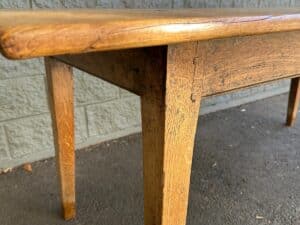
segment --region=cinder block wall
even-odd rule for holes
[[[54,155],[54,151],[50,116],[47,101],[47,93],[45,87],[45,79],[43,63],[42,59],[18,61],[9,61],[0,56],[0,168],[7,168],[49,157]],[[77,149],[86,146],[140,131],[140,109],[139,98],[119,88],[79,71],[75,69],[76,141]],[[300,0],[172,0],[52,0],[0,0],[0,8],[72,8],[76,7],[91,8],[170,8],[213,7],[289,7],[300,6]],[[205,113],[233,106],[288,91],[288,81],[284,81],[249,89],[238,92],[206,99],[203,102],[201,112]]]

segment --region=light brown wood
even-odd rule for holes
[[[140,94],[143,88],[141,80],[142,80],[144,73],[145,63],[147,59],[147,51],[143,47],[138,49],[122,50],[117,51],[101,52],[97,52],[74,55],[68,55],[56,56],[55,58],[68,64],[72,66],[82,70],[88,73],[96,76],[118,86],[126,89],[136,94]]]
[[[238,37],[200,42],[201,48],[207,49],[205,56],[203,58],[204,72],[203,96],[218,94],[237,89],[270,81],[294,76],[300,73],[300,31],[295,32],[291,32],[242,37]]]
[[[296,121],[297,114],[299,106],[300,96],[300,78],[298,77],[291,79],[291,84],[290,88],[288,105],[287,116],[286,125],[289,126],[293,126]]]
[[[142,103],[142,114],[144,162],[145,225],[184,225],[186,220],[190,176],[194,139],[201,97],[218,94],[278,79],[294,77],[300,75],[300,9],[243,10],[239,9],[189,9],[187,10],[102,10],[22,11],[4,10],[0,11],[0,52],[9,58],[18,59],[53,55],[45,60],[49,93],[49,101],[51,109],[64,215],[65,219],[75,218],[75,179],[73,85],[71,65],[140,95]],[[294,78],[291,85],[287,124],[292,125],[295,120],[299,101],[299,78]]]
[[[195,73],[195,61],[193,58],[197,51],[197,43],[187,43],[189,44],[174,45],[164,48],[154,48],[149,51],[149,60],[146,66],[146,71],[144,80],[147,85],[141,98],[142,104],[143,151],[144,167],[144,199],[145,225],[184,225],[186,221],[190,176],[194,139],[201,97],[199,84],[201,84],[201,80],[194,77]]]
[[[63,215],[66,220],[73,219],[76,213],[75,206],[75,163],[74,140],[74,119],[73,96],[73,85],[72,68],[69,66],[52,58],[45,58],[45,62],[49,96],[49,103],[51,111],[53,126],[53,133],[56,151],[57,164],[61,193],[63,211]]]
[[[204,40],[236,36],[253,35],[274,32],[280,32],[300,29],[300,9],[192,9],[170,10],[86,10],[44,10],[26,11],[4,10],[0,11],[0,48],[3,54],[9,58],[17,59],[53,55],[89,52],[94,51],[130,48],[161,45],[190,41]]]
[[[200,77],[204,74],[202,96],[208,96],[222,93],[266,82],[284,78],[292,77],[300,73],[300,41],[300,31],[241,37],[235,37],[205,41],[201,41],[197,44],[203,49],[205,49],[205,53],[196,53],[192,57],[201,63],[201,67],[197,69],[196,78],[198,73]],[[56,56],[56,58],[64,62],[91,74],[95,75],[107,81],[140,95],[144,91],[148,81],[144,79],[145,67],[145,62],[150,59],[148,53],[149,48],[137,48],[139,49],[119,50],[104,52],[88,53],[76,55],[68,55]]]

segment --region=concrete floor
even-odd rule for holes
[[[187,225],[300,225],[300,220],[300,125],[300,121],[292,128],[284,127],[287,99],[287,95],[282,95],[253,103],[206,115],[200,117],[195,146],[192,173],[188,217]],[[0,225],[61,225],[65,224],[74,225],[143,225],[142,159],[141,135],[139,134],[105,143],[77,152],[77,201],[78,215],[76,220],[69,222],[65,222],[60,218],[55,167],[53,159],[33,164],[33,173],[28,173],[21,169],[15,170],[11,173],[0,176]]]

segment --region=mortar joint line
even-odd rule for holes
[[[86,126],[85,127],[87,134],[88,139],[90,136],[89,128],[88,119],[87,107],[84,106],[84,110],[85,122]]]
[[[7,155],[9,159],[12,159],[12,156],[10,150],[8,138],[8,134],[7,131],[3,125],[2,128],[4,135],[4,139],[6,150]]]

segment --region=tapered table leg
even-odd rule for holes
[[[291,84],[290,88],[288,106],[286,124],[288,126],[293,126],[296,120],[298,109],[300,98],[300,78],[298,77],[291,79]]]
[[[73,85],[72,68],[69,66],[52,58],[45,58],[45,62],[49,96],[49,103],[52,116],[53,128],[53,134],[55,143],[57,163],[61,191],[61,195],[64,219],[68,220],[75,217],[75,174],[74,131],[74,119],[73,96]]]
[[[166,53],[162,50],[155,50],[148,56],[152,58],[146,67],[146,87],[141,99],[142,109],[143,146],[144,176],[144,215],[145,225],[184,225],[186,221],[191,168],[195,133],[198,116],[200,102],[200,98],[194,86],[198,81],[194,76],[195,70],[193,62],[193,58],[195,54],[196,44],[186,44],[180,45],[169,46]]]

